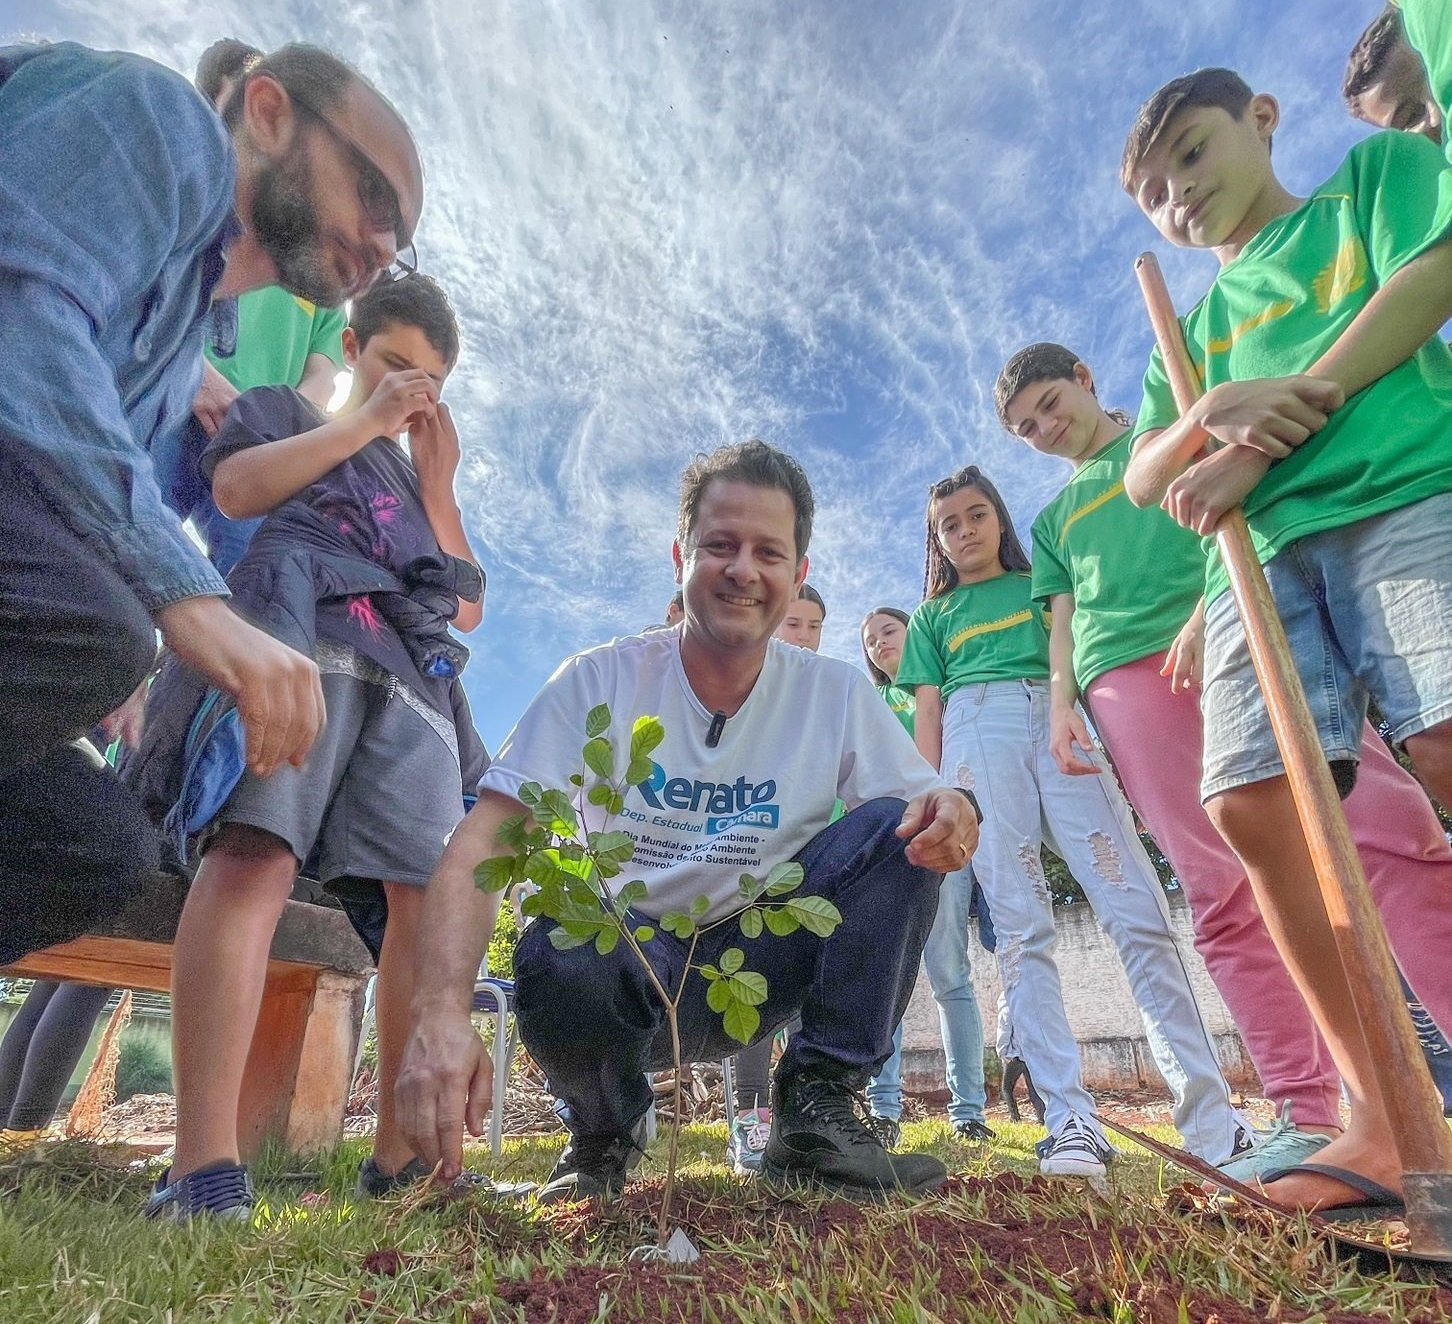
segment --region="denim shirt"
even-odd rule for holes
[[[0,446],[14,469],[99,558],[113,565],[150,611],[198,595],[226,595],[226,584],[185,531],[158,484],[150,451],[174,445],[188,422],[201,377],[203,322],[225,263],[225,246],[241,231],[233,212],[235,158],[229,134],[211,108],[181,76],[141,57],[63,44],[0,48]]]

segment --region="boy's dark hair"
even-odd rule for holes
[[[684,600],[683,590],[677,590],[673,595],[670,605],[683,610]]]
[[[1018,351],[1007,362],[997,378],[994,389],[994,402],[999,421],[1006,430],[1011,430],[1007,414],[1008,405],[1025,388],[1047,380],[1073,380],[1074,368],[1083,361],[1066,347],[1052,342],[1038,342]]]
[[[938,501],[962,489],[971,487],[978,489],[995,509],[1000,525],[999,564],[1007,572],[1028,572],[1030,561],[1020,542],[1003,498],[997,489],[976,465],[971,465],[932,485],[926,512],[926,552],[923,596],[925,600],[942,596],[958,585],[958,575],[941,546],[935,530],[934,510]]]
[[[384,279],[353,301],[349,324],[357,336],[361,347],[389,325],[415,326],[422,331],[430,343],[444,358],[447,366],[452,369],[458,357],[460,342],[456,316],[445,293],[434,279],[421,273],[414,272],[393,280]]]
[[[867,624],[875,615],[887,615],[897,620],[906,627],[910,624],[910,617],[908,613],[898,608],[890,606],[878,606],[871,611],[863,618],[859,631],[860,635],[865,634]],[[868,653],[864,639],[862,644],[864,660],[869,674],[875,685],[882,686],[892,684],[892,678],[875,665]]]
[[[332,53],[306,43],[291,43],[263,56],[245,69],[244,83],[260,74],[270,75],[303,105],[317,113],[325,112],[338,102],[352,83],[360,83],[371,88],[371,84],[349,64]],[[245,99],[239,94],[230,97],[223,112],[224,122],[233,130],[240,124]]]
[[[237,79],[262,60],[263,54],[259,49],[239,39],[230,37],[217,40],[205,50],[199,60],[193,80],[198,90],[215,106],[221,94],[224,83],[230,79]]]
[[[1239,120],[1255,95],[1252,89],[1238,74],[1227,68],[1215,67],[1200,70],[1173,80],[1162,87],[1141,106],[1126,141],[1121,166],[1120,182],[1126,192],[1133,192],[1132,177],[1145,155],[1155,143],[1171,119],[1180,111],[1216,106]]]
[[[822,612],[823,619],[825,622],[826,612],[825,604],[820,594],[811,584],[804,582],[797,596],[797,600],[803,600],[815,604]]]
[[[1342,96],[1347,106],[1355,113],[1359,98],[1372,86],[1380,80],[1389,56],[1406,40],[1400,10],[1389,5],[1363,32],[1351,50],[1342,83]]]
[[[794,540],[798,562],[806,553],[811,536],[814,514],[814,502],[809,482],[803,470],[794,458],[759,439],[723,446],[708,454],[699,454],[682,475],[677,538],[683,549],[691,543],[702,499],[709,483],[715,479],[745,483],[760,487],[780,489],[790,494],[795,511]]]
[[[1083,363],[1082,359],[1066,347],[1050,342],[1038,342],[1019,351],[1011,357],[1000,373],[994,387],[994,402],[999,420],[1006,430],[1013,432],[1007,414],[1009,404],[1024,389],[1045,380],[1074,380],[1074,367]],[[1104,407],[1104,413],[1125,428],[1132,426],[1134,420],[1122,409]],[[1097,390],[1092,385],[1089,391],[1097,397]]]

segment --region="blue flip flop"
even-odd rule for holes
[[[1301,1164],[1272,1169],[1257,1175],[1257,1182],[1263,1186],[1292,1175],[1309,1174],[1323,1176],[1339,1182],[1362,1194],[1363,1200],[1315,1210],[1313,1215],[1331,1223],[1371,1220],[1402,1219],[1405,1215],[1405,1204],[1397,1193],[1362,1175],[1333,1165],[1306,1162]]]

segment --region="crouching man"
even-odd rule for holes
[[[733,923],[703,933],[694,962],[714,962],[725,947],[736,946],[769,983],[758,1038],[799,1014],[802,1024],[777,1068],[764,1177],[863,1197],[932,1188],[947,1174],[934,1157],[888,1154],[854,1109],[854,1095],[888,1056],[934,918],[941,875],[966,863],[978,840],[977,816],[970,799],[938,778],[863,674],[851,666],[771,639],[807,575],[814,498],[795,460],[757,440],[699,457],[684,473],[674,560],[686,611],[681,628],[615,641],[567,660],[528,708],[484,779],[480,802],[456,832],[427,892],[410,1036],[397,1089],[400,1121],[418,1153],[448,1181],[460,1171],[463,1128],[478,1134],[491,1099],[490,1067],[469,1015],[474,977],[495,921],[499,897],[476,890],[473,870],[483,858],[507,853],[495,839],[526,781],[563,789],[578,769],[587,715],[599,703],[610,706],[614,747],[627,749],[634,719],[657,715],[665,728],[652,777],[628,789],[624,822],[639,844],[626,876],[647,885],[636,910],[647,920],[709,898],[703,925],[728,916],[741,904],[740,877],[795,859],[806,875],[798,895],[827,897],[842,914],[841,925],[825,940],[806,932],[747,939]],[[541,1200],[616,1196],[640,1151],[631,1135],[652,1101],[645,1073],[671,1065],[665,1011],[635,955],[623,944],[602,958],[591,945],[559,952],[543,919],[526,929],[516,952],[517,1015],[523,1042],[570,1110],[572,1136]],[[705,980],[691,974],[678,1012],[686,1060],[716,1060],[739,1049],[707,1005]],[[663,931],[643,947],[665,988],[679,987],[687,946]],[[828,827],[838,797],[850,812]]]

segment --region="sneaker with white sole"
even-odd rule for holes
[[[1231,1179],[1248,1184],[1262,1173],[1279,1168],[1298,1165],[1315,1155],[1329,1143],[1331,1137],[1298,1129],[1290,1117],[1290,1104],[1286,1103],[1279,1118],[1266,1130],[1255,1133],[1255,1144],[1248,1152],[1234,1156],[1228,1161],[1218,1166],[1218,1170]]]
[[[730,1167],[737,1175],[755,1175],[760,1172],[771,1129],[772,1115],[770,1108],[757,1108],[736,1113],[732,1121],[727,1154]]]
[[[228,1222],[251,1222],[256,1198],[246,1166],[227,1162],[213,1163],[173,1182],[170,1168],[163,1172],[152,1192],[143,1213],[147,1219],[187,1223],[202,1216]]]
[[[1111,1155],[1110,1149],[1095,1125],[1078,1115],[1071,1115],[1065,1123],[1049,1137],[1040,1154],[1040,1173],[1047,1176],[1068,1176],[1104,1178]]]

